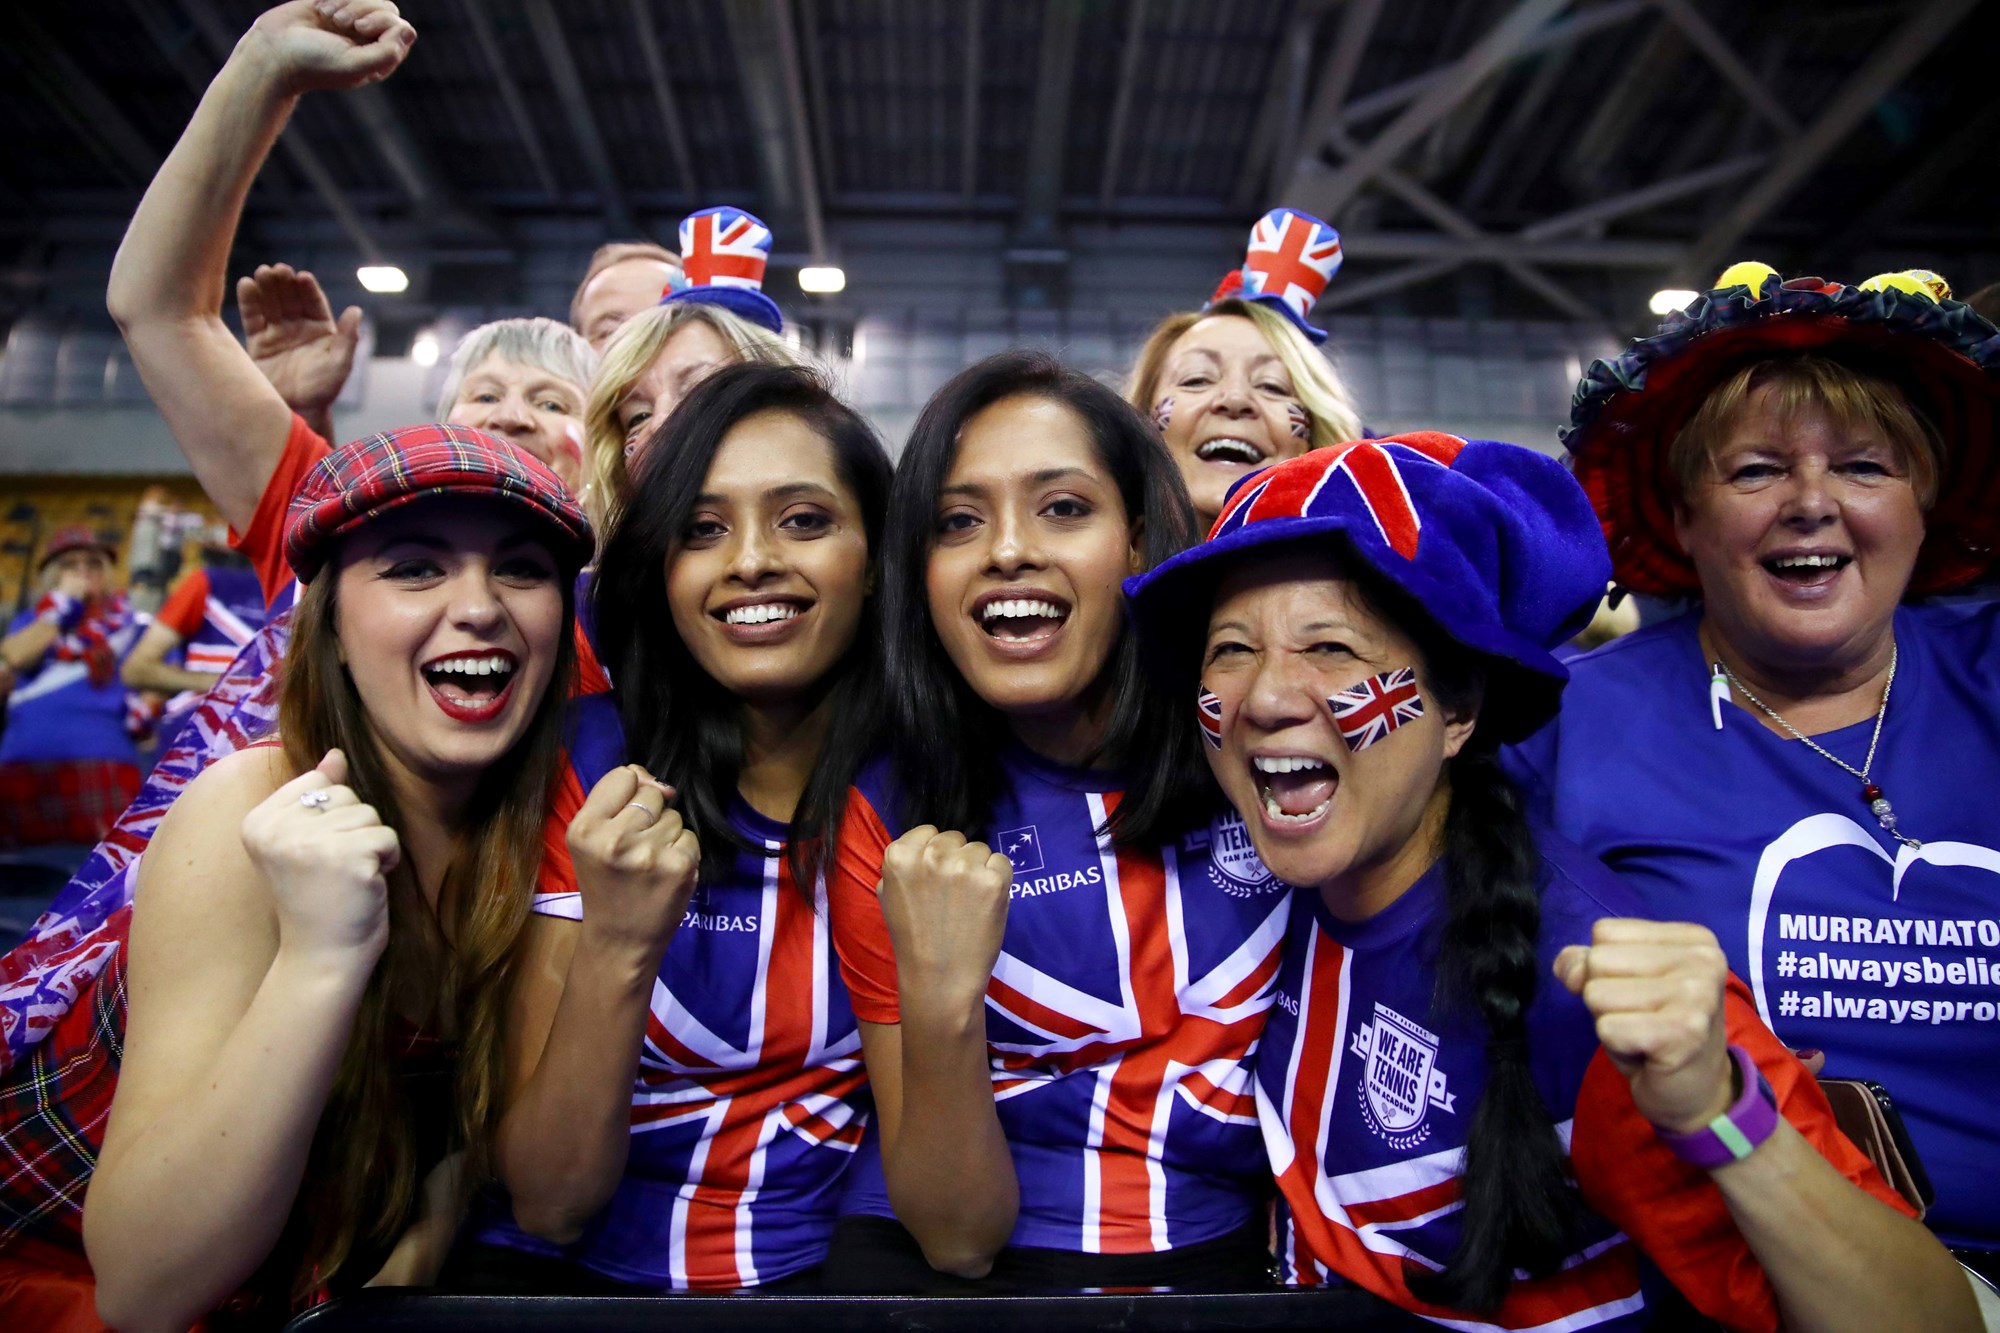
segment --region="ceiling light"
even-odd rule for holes
[[[413,340],[410,350],[411,360],[420,366],[430,367],[436,364],[440,356],[440,344],[438,338],[432,333],[427,331],[418,334]]]
[[[357,269],[357,278],[365,290],[379,294],[394,294],[404,292],[409,286],[408,276],[401,268],[391,265],[364,265]]]
[[[1692,290],[1674,289],[1666,289],[1655,292],[1649,303],[1652,312],[1657,315],[1665,315],[1683,310],[1701,294]]]
[[[815,294],[829,294],[841,292],[846,284],[845,272],[837,266],[808,266],[800,269],[798,279],[801,290]]]

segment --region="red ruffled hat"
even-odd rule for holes
[[[1712,290],[1613,361],[1594,361],[1575,391],[1570,424],[1560,432],[1574,469],[1602,523],[1617,583],[1634,592],[1679,597],[1701,591],[1695,567],[1675,538],[1668,453],[1674,439],[1713,389],[1747,364],[1780,355],[1810,353],[1835,359],[1891,381],[1937,430],[1945,448],[1938,490],[1909,589],[1916,596],[1963,586],[1992,565],[2000,534],[2000,330],[1955,299],[1943,279],[1925,269],[1881,275],[1851,288],[1812,277],[1783,281],[1770,266],[1748,261],[1725,270]]]
[[[487,496],[523,509],[541,521],[552,553],[570,577],[588,561],[594,546],[588,518],[554,473],[537,459],[497,437],[467,427],[429,424],[398,429],[349,443],[320,460],[291,500],[284,538],[287,561],[301,582],[308,582],[323,567],[335,538],[388,511],[421,498],[449,495]]]

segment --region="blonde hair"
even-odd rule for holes
[[[1202,311],[1181,312],[1168,316],[1149,334],[1126,385],[1125,398],[1150,419],[1166,357],[1173,344],[1198,322],[1211,316],[1230,315],[1250,318],[1286,368],[1298,400],[1312,419],[1311,450],[1361,438],[1362,424],[1351,395],[1331,361],[1284,316],[1262,304],[1229,298]]]
[[[600,536],[608,531],[630,489],[624,454],[624,434],[615,419],[619,405],[652,365],[673,335],[690,323],[707,323],[733,351],[732,361],[791,365],[802,364],[799,355],[778,335],[711,303],[673,300],[637,314],[622,325],[605,348],[595,380],[591,383],[584,415],[584,503]]]
[[[1670,444],[1667,459],[1669,473],[1682,505],[1708,477],[1740,409],[1757,389],[1772,388],[1777,418],[1788,425],[1804,410],[1822,411],[1841,431],[1870,428],[1886,438],[1907,474],[1921,509],[1928,511],[1934,501],[1944,460],[1942,440],[1934,426],[1915,410],[1901,390],[1889,380],[1826,357],[1803,355],[1767,359],[1743,366],[1710,391]]]

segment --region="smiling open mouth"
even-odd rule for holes
[[[725,624],[733,625],[759,625],[798,618],[803,609],[795,603],[768,603],[764,604],[729,608],[721,614]]]
[[[979,607],[976,614],[982,629],[991,637],[1002,640],[1026,642],[1047,638],[1060,630],[1070,614],[1069,606],[1048,599],[1019,597],[989,600]]]
[[[435,660],[422,666],[422,673],[434,699],[446,714],[459,721],[480,722],[497,715],[503,708],[516,675],[516,660],[510,652],[459,654]]]
[[[1802,586],[1813,586],[1830,581],[1853,560],[1851,556],[1836,554],[1777,556],[1760,562],[1767,572],[1784,581]]]
[[[1222,437],[1202,442],[1195,449],[1195,456],[1202,461],[1231,464],[1260,465],[1265,461],[1265,454],[1245,439],[1229,437]]]
[[[1265,816],[1275,824],[1302,824],[1317,818],[1328,809],[1340,781],[1332,767],[1320,759],[1304,756],[1253,756],[1251,762]]]

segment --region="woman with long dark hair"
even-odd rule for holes
[[[1646,1273],[1645,1260],[1702,1313],[1732,1328],[1978,1328],[1969,1288],[1949,1257],[1838,1128],[1812,1076],[1762,1024],[1707,929],[1638,919],[1632,892],[1581,849],[1530,823],[1495,754],[1551,716],[1567,672],[1549,653],[1588,619],[1606,578],[1607,552],[1585,496],[1554,460],[1512,445],[1421,433],[1316,452],[1257,473],[1234,492],[1208,541],[1126,586],[1164,684],[1192,702],[1208,737],[1207,764],[1266,865],[1297,888],[1276,1003],[1257,1058],[1258,1107],[1285,1205],[1280,1264],[1293,1283],[1354,1282],[1413,1312],[1457,1328],[1650,1327],[1669,1293]]]
[[[105,972],[45,1042],[34,1076],[7,1089],[8,1152],[42,1169],[12,1177],[7,1215],[35,1223],[11,1236],[35,1264],[77,1244],[74,1201],[90,1186],[81,1224],[105,1321],[124,1329],[184,1329],[236,1292],[256,1325],[278,1326],[309,1293],[375,1282],[428,1282],[457,1224],[462,1184],[488,1175],[500,1106],[501,1017],[558,767],[562,701],[574,670],[570,582],[593,546],[586,520],[551,471],[500,440],[461,428],[423,425],[349,444],[320,463],[294,500],[285,549],[303,589],[283,667],[276,737],[218,761],[186,788],[137,865],[137,895]],[[84,1313],[39,1306],[36,1327],[68,1327]]]
[[[835,716],[872,732],[880,674],[872,557],[882,531],[891,467],[877,436],[809,369],[750,364],[720,369],[694,389],[657,432],[601,554],[593,593],[601,645],[617,691],[575,700],[568,734],[571,769],[550,828],[568,827],[566,851],[553,839],[510,1022],[510,1076],[498,1157],[513,1216],[490,1218],[450,1277],[459,1287],[573,1292],[733,1288],[808,1281],[826,1252],[839,1186],[865,1122],[864,1078],[853,1016],[832,958],[816,851],[846,797],[845,778],[821,764],[822,743]]]
[[[1161,811],[1123,796],[1125,766],[1192,734],[1193,721],[1151,685],[1125,626],[1119,581],[1186,545],[1192,524],[1178,470],[1142,419],[1110,389],[1037,353],[993,356],[956,376],[924,408],[899,463],[884,546],[882,590],[891,727],[888,751],[860,771],[842,823],[830,892],[835,938],[861,1029],[880,1133],[857,1167],[834,1255],[845,1279],[870,1287],[933,1286],[937,1272],[1020,1285],[1255,1285],[1268,1265],[1262,1209],[1269,1182],[1252,1115],[1247,1061],[1266,1009],[1286,898],[1228,821],[1173,830]]]

